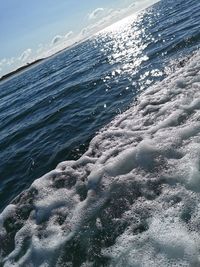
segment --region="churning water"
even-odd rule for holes
[[[172,1],[168,0],[160,2],[137,15],[129,17],[102,31],[83,43],[79,44],[0,84],[0,148],[1,152],[0,171],[0,203],[2,212],[0,216],[0,266],[145,266],[200,266],[200,70],[200,56],[199,52],[200,36],[199,26],[200,16],[200,4],[198,0],[186,1]]]

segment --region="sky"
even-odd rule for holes
[[[4,0],[0,0],[0,77],[5,74],[21,66],[31,62],[39,58],[46,57],[76,42],[88,37],[118,20],[133,13],[146,6],[157,1],[155,0],[56,0]]]

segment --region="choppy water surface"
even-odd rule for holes
[[[0,262],[7,266],[200,266],[199,209],[200,205],[199,144],[199,101],[200,77],[199,54],[200,34],[199,30],[200,12],[199,1],[162,1],[136,16],[129,17],[101,32],[89,40],[75,46],[11,79],[0,84],[0,148],[1,152],[0,171],[0,197],[2,213],[0,217]],[[31,187],[20,195],[9,205],[10,201],[31,184]],[[54,171],[47,173],[63,160]],[[43,175],[42,179],[34,180]]]

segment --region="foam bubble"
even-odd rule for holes
[[[142,93],[136,104],[124,113],[119,115],[92,140],[87,151],[79,160],[60,163],[55,170],[35,181],[30,188],[14,200],[12,204],[7,207],[0,216],[0,259],[5,266],[138,266],[148,267],[167,266],[200,266],[200,222],[200,111],[200,55],[196,54],[184,67],[161,82]]]

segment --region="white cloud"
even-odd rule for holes
[[[123,8],[117,9],[110,9],[98,8],[88,15],[90,22],[86,27],[82,29],[79,35],[79,39],[85,38],[90,36],[100,31],[110,25],[128,16],[135,14],[139,11],[154,3],[160,1],[158,0],[137,0],[131,3],[130,2],[132,1],[127,0],[127,6]]]
[[[104,10],[104,16],[103,16],[100,18],[94,23],[94,22],[89,24],[89,25],[81,30],[80,35],[80,39],[83,38],[87,37],[99,31],[108,26],[113,22],[114,22],[120,18],[122,12],[121,10],[105,9]]]
[[[17,57],[5,58],[1,60],[0,61],[0,66],[1,70],[0,70],[3,74],[3,75],[11,71],[20,67],[26,63],[31,62],[33,59],[32,55],[33,53],[31,48],[29,48],[24,51],[23,52],[22,54]]]
[[[30,56],[32,52],[32,50],[33,49],[29,48],[27,49],[20,55],[18,59],[23,62],[27,61],[27,60]]]
[[[63,36],[59,35],[56,35],[52,40],[52,42],[51,42],[53,45],[59,42],[63,39]]]
[[[70,38],[73,34],[72,30],[71,32],[70,30],[67,34],[63,35],[57,35],[52,39],[51,44],[52,45],[56,45]]]
[[[49,56],[55,53],[72,44],[90,36],[96,33],[119,20],[129,15],[133,14],[142,9],[143,9],[149,5],[159,1],[160,0],[123,0],[123,4],[124,8],[117,9],[113,9],[105,8],[100,7],[92,11],[88,16],[88,24],[81,30],[79,34],[74,34],[71,30],[65,34],[61,35],[56,35],[52,40],[52,41],[46,44],[39,44],[35,51],[30,48],[26,49],[19,57],[13,58],[4,59],[0,60],[0,67],[2,72],[6,72],[15,68],[19,67],[23,65],[29,61],[30,62],[36,59]]]
[[[26,63],[31,62],[33,60],[32,55],[32,49],[30,48],[28,48],[20,55],[18,57],[4,58],[0,60],[0,73],[1,71],[3,75],[13,70],[18,68]]]
[[[44,49],[44,45],[43,44],[39,44],[37,49],[36,52],[38,54],[42,53]]]
[[[131,3],[133,4],[130,4],[128,8],[130,9],[134,8],[136,4],[135,3]]]
[[[89,20],[92,20],[102,17],[102,16],[104,13],[105,9],[103,8],[97,8],[91,12],[88,16]]]
[[[66,33],[67,34],[61,35],[56,35],[53,39],[50,44],[43,45],[43,49],[38,49],[37,52],[37,58],[46,57],[50,56],[62,50],[76,42],[80,40],[80,37],[78,40],[79,35],[75,35],[73,31],[71,30]]]
[[[2,65],[6,63],[8,61],[6,60],[8,59],[4,58],[0,61],[0,65]]]
[[[6,64],[10,66],[14,64],[15,60],[15,58],[13,57],[8,59],[7,60]]]
[[[73,31],[69,31],[64,37],[66,39],[70,38],[73,34]]]
[[[5,65],[10,66],[15,62],[15,58],[13,57],[11,58],[5,58],[0,61],[0,66],[1,68],[7,66]]]
[[[80,34],[82,35],[80,36],[86,36],[90,31],[90,27],[87,27],[82,29]]]

